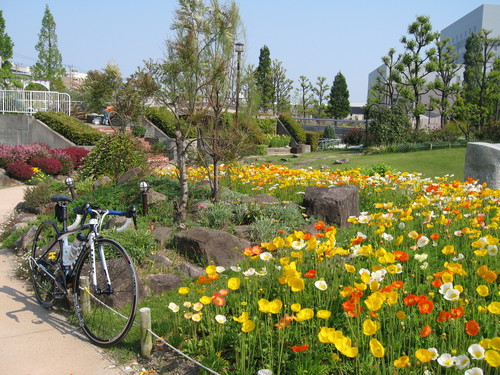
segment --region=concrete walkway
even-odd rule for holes
[[[48,310],[40,306],[32,293],[28,289],[26,283],[14,277],[15,270],[18,258],[11,250],[0,249],[0,374],[33,375],[112,375],[137,374],[136,370],[117,366],[103,353],[101,349],[90,344],[86,337],[81,334],[78,328],[69,324],[62,315],[53,310]],[[22,199],[25,186],[0,189],[0,226],[9,216],[13,209]]]

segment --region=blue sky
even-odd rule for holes
[[[246,29],[244,63],[257,65],[260,48],[265,44],[269,47],[272,59],[280,60],[287,71],[287,77],[297,82],[300,75],[304,75],[314,82],[318,76],[326,76],[330,86],[335,75],[340,71],[346,78],[352,102],[363,103],[366,99],[368,74],[381,64],[381,59],[392,47],[401,52],[400,38],[405,34],[408,26],[419,15],[429,15],[435,31],[439,31],[484,3],[500,5],[500,0],[478,1],[472,0],[267,0],[239,0],[240,15]],[[1,0],[0,5],[6,24],[6,31],[15,43],[13,61],[25,65],[33,65],[37,59],[37,53],[34,47],[37,42],[46,3],[55,19],[59,48],[65,65],[72,66],[83,72],[104,68],[108,62],[114,62],[119,66],[124,77],[128,76],[147,59],[157,59],[163,57],[165,40],[173,36],[170,27],[178,2],[173,0]]]

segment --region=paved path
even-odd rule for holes
[[[37,304],[36,299],[28,289],[26,284],[14,277],[15,269],[18,257],[10,250],[0,248],[0,375],[121,375],[134,373],[114,364],[99,348],[94,346],[80,333],[79,329],[67,323],[64,317],[53,310],[47,310]],[[0,227],[23,196],[24,185],[15,187],[0,189]]]

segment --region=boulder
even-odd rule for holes
[[[159,295],[168,290],[173,290],[177,288],[182,284],[182,280],[179,276],[171,274],[160,274],[156,275],[149,275],[146,279],[150,288],[151,292],[155,295]]]
[[[138,167],[133,168],[128,170],[118,178],[117,183],[117,184],[121,184],[137,182],[139,179],[143,177],[144,173],[142,169]]]
[[[177,270],[187,276],[193,278],[197,278],[198,276],[205,275],[205,269],[192,263],[182,262],[177,266]]]
[[[159,202],[167,200],[166,195],[165,195],[156,191],[152,189],[149,189],[146,194],[147,196],[148,205],[149,204],[154,204]]]
[[[254,203],[258,205],[275,204],[281,203],[279,200],[271,195],[267,194],[259,194],[252,197],[246,197],[246,196],[241,199],[242,203]]]
[[[350,160],[347,158],[343,158],[345,159],[341,159],[335,160],[334,164],[344,164],[349,163]]]
[[[464,178],[466,179],[470,177],[475,180],[479,180],[480,183],[487,183],[488,187],[494,190],[500,190],[500,143],[492,144],[481,142],[469,142],[467,146],[464,171]]]
[[[149,260],[153,263],[154,267],[161,269],[165,269],[173,265],[173,262],[169,258],[162,254],[153,254],[149,256]]]
[[[251,245],[249,241],[237,237],[229,233],[219,230],[202,227],[196,227],[177,233],[175,237],[175,242],[179,253],[195,261],[201,261],[201,263],[212,262],[216,265],[220,266],[229,267],[237,264],[245,258],[242,253],[245,248]]]
[[[155,227],[152,231],[152,235],[154,239],[158,242],[159,242],[160,246],[163,248],[167,242],[168,241],[169,241],[172,235],[172,229],[167,227],[162,227],[158,226],[160,227]]]
[[[15,241],[14,246],[18,253],[20,253],[25,252],[29,250],[28,248],[30,244],[33,240],[35,236],[37,230],[37,226],[32,226],[26,231]]]
[[[302,206],[306,208],[306,214],[314,217],[315,219],[324,221],[331,224],[335,224],[340,228],[346,228],[350,225],[346,220],[351,216],[359,216],[359,204],[358,187],[351,185],[347,185],[333,188],[317,187],[307,187]]]

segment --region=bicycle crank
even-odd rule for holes
[[[60,295],[62,293],[63,295],[67,295],[68,291],[64,285],[63,285],[59,279],[61,278],[60,275],[57,277],[49,270],[42,264],[38,262],[37,262],[31,255],[29,259],[30,261],[30,267],[33,273],[34,272],[39,272],[39,270],[43,271],[44,275],[45,274],[54,281],[56,288],[60,290],[54,294],[56,294]],[[63,283],[65,279],[66,278],[63,278]],[[58,298],[62,298],[62,295],[61,297]]]

